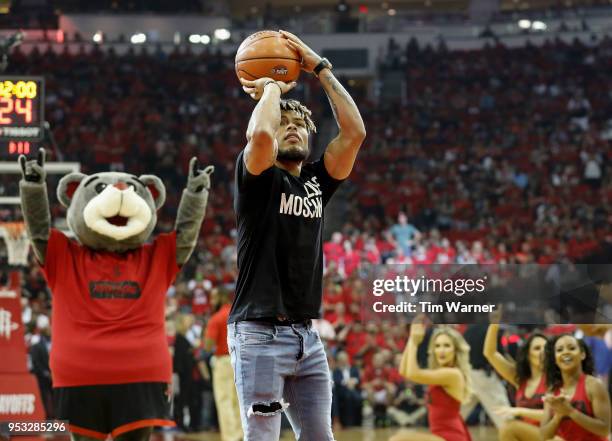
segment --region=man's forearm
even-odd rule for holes
[[[343,136],[352,137],[363,139],[365,135],[365,127],[359,111],[353,99],[329,69],[324,69],[319,73],[319,78],[329,100],[335,118],[341,133]]]
[[[263,94],[261,98],[252,113],[247,130],[247,139],[250,141],[253,136],[259,132],[265,132],[273,136],[276,130],[280,125],[281,116],[280,105],[280,101],[281,91],[279,86],[273,83],[270,83],[265,86]]]

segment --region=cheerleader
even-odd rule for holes
[[[392,437],[389,441],[471,441],[471,436],[460,414],[460,404],[469,397],[471,389],[469,353],[470,348],[462,336],[454,329],[447,327],[440,327],[435,329],[431,337],[428,349],[428,369],[422,369],[418,366],[417,357],[417,350],[425,335],[425,327],[421,319],[417,318],[413,323],[410,330],[410,336],[400,364],[400,373],[409,380],[418,383],[429,385],[428,396],[428,415],[431,434],[426,434],[409,431],[402,431]]]
[[[561,335],[550,339],[546,346],[545,353],[545,370],[548,388],[548,392],[544,399],[544,418],[541,425],[541,434],[544,439],[554,438],[555,440],[574,441],[607,441],[609,436],[611,419],[610,398],[606,388],[601,381],[593,376],[593,361],[589,347],[582,341],[571,335]]]
[[[516,361],[512,361],[503,356],[498,350],[497,343],[499,328],[499,324],[491,324],[488,329],[484,345],[483,354],[499,375],[515,387],[516,391],[515,401],[516,407],[507,407],[496,409],[497,413],[513,419],[502,426],[499,431],[500,441],[541,441],[539,426],[544,416],[543,405],[543,398],[546,393],[546,378],[544,374],[544,350],[547,340],[543,334],[537,333],[532,334],[518,351]]]

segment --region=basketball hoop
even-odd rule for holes
[[[30,243],[27,234],[24,223],[20,222],[2,222],[0,225],[0,235],[5,241],[8,253],[8,265],[25,266],[28,264],[28,255]]]

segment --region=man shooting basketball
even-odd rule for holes
[[[228,340],[240,405],[245,441],[278,440],[280,434],[281,412],[285,410],[298,440],[333,441],[331,426],[331,379],[325,351],[320,338],[311,325],[311,320],[319,317],[322,295],[322,255],[323,209],[341,182],[349,176],[357,154],[366,134],[362,118],[352,98],[333,75],[329,61],[323,59],[293,34],[281,31],[288,44],[301,55],[303,71],[317,75],[330,101],[340,132],[329,144],[322,158],[312,163],[304,163],[309,154],[308,137],[315,128],[308,109],[296,100],[281,100],[281,95],[296,86],[263,77],[254,81],[241,80],[245,92],[259,101],[252,114],[247,131],[247,146],[237,159],[235,205],[239,236],[237,293],[228,321]]]

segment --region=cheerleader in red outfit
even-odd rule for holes
[[[544,373],[544,350],[547,340],[545,335],[538,333],[532,334],[520,348],[517,353],[516,361],[509,360],[498,351],[497,344],[499,328],[499,324],[490,324],[484,344],[483,354],[499,375],[515,387],[517,391],[515,398],[516,407],[500,408],[496,412],[511,419],[499,429],[500,441],[541,441],[539,426],[544,416],[543,406],[544,408],[543,398],[546,393],[546,377]]]
[[[541,427],[541,434],[544,439],[554,438],[555,440],[574,441],[607,441],[610,431],[611,414],[610,399],[606,388],[600,380],[592,376],[593,370],[593,360],[588,346],[582,341],[571,335],[562,335],[551,339],[547,344],[545,352],[546,373],[549,392],[545,397],[545,415]]]
[[[422,369],[418,366],[417,357],[417,350],[425,335],[425,327],[421,318],[416,318],[410,329],[410,337],[402,358],[399,371],[407,379],[418,383],[430,385],[428,393],[428,415],[431,434],[427,434],[408,431],[402,431],[392,437],[389,441],[471,441],[471,436],[460,414],[460,404],[469,397],[471,388],[469,354],[470,347],[457,331],[448,327],[437,328],[432,335],[428,349],[429,359],[429,369]]]

